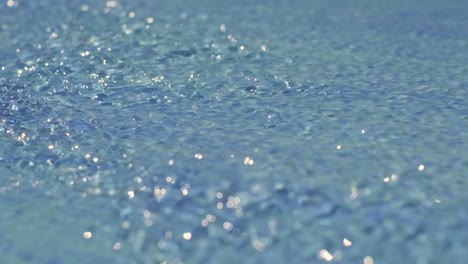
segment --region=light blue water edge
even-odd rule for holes
[[[468,6],[462,1],[274,1],[127,1],[36,1],[12,0],[0,1],[0,264],[132,263],[419,263],[467,263],[468,227],[467,187],[468,155]]]

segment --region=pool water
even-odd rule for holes
[[[9,0],[0,2],[0,262],[8,264],[141,263],[393,263],[464,263],[468,261],[468,192],[468,5],[462,1],[286,1],[216,1],[212,0],[172,1],[39,1]]]

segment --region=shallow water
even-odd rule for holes
[[[4,263],[45,263],[323,263],[329,261],[345,263],[462,263],[468,260],[467,192],[468,142],[468,6],[462,2],[418,1],[409,4],[404,1],[255,1],[131,1],[9,1],[0,3],[0,206],[0,254]]]

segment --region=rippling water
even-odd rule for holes
[[[10,0],[0,2],[0,260],[6,264],[130,263],[376,263],[463,263],[468,261],[468,207],[468,145],[468,6],[462,1],[390,1],[172,1],[30,1]]]

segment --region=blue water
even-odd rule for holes
[[[0,264],[183,263],[409,263],[468,263],[468,174],[468,4],[464,1],[274,1],[175,0],[167,1],[37,1],[11,0],[0,3]]]

